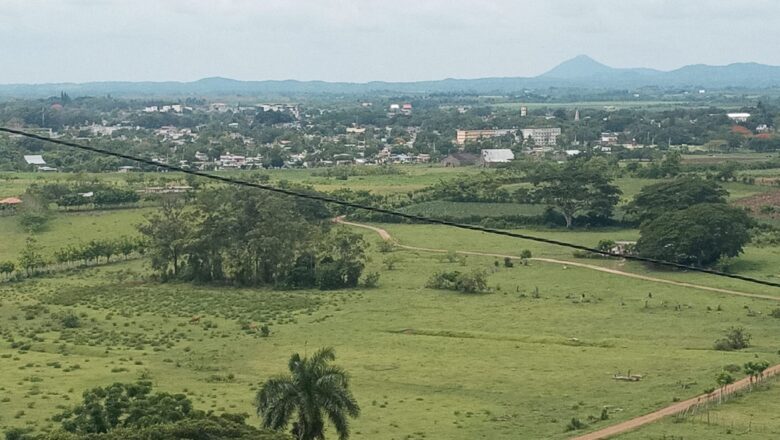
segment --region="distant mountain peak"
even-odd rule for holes
[[[563,62],[549,71],[540,76],[546,78],[571,79],[578,79],[590,77],[611,72],[615,69],[601,63],[586,55],[582,54]]]

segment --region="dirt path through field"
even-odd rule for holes
[[[600,430],[572,438],[571,440],[598,440],[605,439],[634,430],[642,426],[661,420],[662,418],[682,413],[703,404],[717,402],[721,395],[726,396],[750,387],[752,382],[750,377],[746,377],[723,388],[717,390],[710,394],[703,394],[692,398],[666,407],[648,414],[616,424]],[[763,379],[780,374],[780,365],[774,365],[763,372]]]
[[[727,396],[735,392],[743,390],[751,386],[751,377],[746,377],[732,384],[708,394],[703,394],[674,404],[653,412],[600,430],[572,438],[572,440],[597,440],[604,439],[630,431],[672,415],[682,413],[709,402],[717,402],[722,395]],[[546,258],[532,258],[532,260],[569,266],[585,268],[627,277],[697,289],[747,297],[780,301],[778,297],[748,293],[652,277],[583,263]],[[385,241],[393,241],[392,236],[384,229],[369,225],[345,221],[343,217],[339,217],[334,220],[341,224],[362,228],[374,231]],[[518,256],[468,251],[454,251],[458,254],[518,259]],[[446,253],[451,251],[441,249],[425,248],[405,245],[395,242],[398,247],[410,250],[439,253]],[[765,378],[780,374],[780,364],[771,367],[764,371],[763,376]]]
[[[563,265],[567,267],[579,267],[626,277],[690,288],[739,296],[780,302],[780,296],[776,297],[768,295],[755,294],[727,289],[707,286],[684,282],[665,279],[618,270],[596,265],[572,261],[538,257],[533,257],[531,260]],[[437,253],[446,253],[450,250],[419,247],[415,246],[404,245],[397,242],[392,237],[386,230],[370,225],[346,221],[343,217],[339,217],[334,220],[342,224],[366,229],[374,231],[385,241],[392,241],[399,247],[404,249]],[[490,257],[520,259],[515,255],[511,255],[459,250],[453,252],[463,255],[486,256]]]

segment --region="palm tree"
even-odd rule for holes
[[[266,382],[256,396],[255,405],[264,427],[278,430],[284,429],[296,414],[297,420],[293,422],[292,433],[297,440],[324,440],[325,416],[332,423],[339,435],[339,440],[347,440],[349,436],[348,416],[354,418],[359,415],[360,409],[348,386],[348,377],[345,371],[328,363],[336,359],[333,348],[321,348],[311,358],[303,357],[296,353],[291,356],[288,365],[291,374],[273,377]]]

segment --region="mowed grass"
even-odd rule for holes
[[[140,209],[126,209],[103,211],[90,211],[74,213],[56,213],[47,225],[44,231],[33,234],[27,234],[19,224],[17,216],[0,216],[0,261],[10,260],[16,261],[25,245],[27,237],[35,237],[45,257],[51,257],[54,251],[70,245],[75,245],[94,239],[105,239],[138,235],[135,225],[143,222],[144,216],[155,208],[142,208]]]
[[[287,292],[147,282],[144,262],[133,261],[0,286],[0,388],[9,401],[0,402],[0,427],[50,424],[45,420],[64,406],[76,402],[84,388],[147,377],[163,390],[189,393],[198,407],[220,411],[253,413],[251,401],[260,383],[272,375],[284,372],[291,352],[311,352],[321,346],[335,346],[339,363],[350,372],[355,394],[364,410],[352,429],[355,439],[445,438],[460,439],[568,438],[564,427],[573,416],[587,422],[590,430],[638,415],[714,387],[714,378],[724,365],[760,359],[779,363],[776,329],[780,321],[767,315],[774,303],[645,282],[576,268],[538,262],[512,268],[494,267],[495,258],[469,256],[462,264],[427,252],[395,251],[400,260],[392,271],[383,269],[384,254],[373,251],[369,269],[383,272],[379,288],[332,292],[308,291]],[[489,270],[493,294],[467,295],[423,288],[428,276],[438,270]],[[436,227],[398,225],[390,230],[414,235],[421,243],[456,244],[460,249],[474,246],[485,237]],[[712,342],[730,325],[745,326],[753,335],[753,347],[740,353],[711,351]],[[67,311],[81,316],[79,329],[63,329],[58,317]],[[638,383],[613,381],[612,374],[629,371],[646,376]],[[267,339],[246,328],[247,322],[270,324],[273,333]],[[606,406],[610,415],[610,422],[588,422]],[[366,238],[376,244],[374,233],[364,231]],[[763,313],[748,317],[746,307]],[[13,343],[29,343],[28,351]]]

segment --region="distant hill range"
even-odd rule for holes
[[[594,89],[634,89],[644,87],[722,89],[729,88],[758,89],[780,87],[780,67],[751,63],[737,63],[724,66],[690,65],[669,72],[646,68],[613,68],[598,62],[587,56],[580,55],[557,66],[544,74],[534,77],[503,77],[468,79],[449,79],[413,82],[377,82],[358,83],[292,80],[242,81],[219,77],[207,78],[191,82],[104,82],[0,85],[0,97],[43,97],[57,95],[64,91],[73,96],[95,95],[134,96],[205,96],[238,95],[252,96],[267,95],[336,94],[401,93],[446,93],[453,92],[494,93],[510,93],[530,89],[544,89],[552,87]]]

